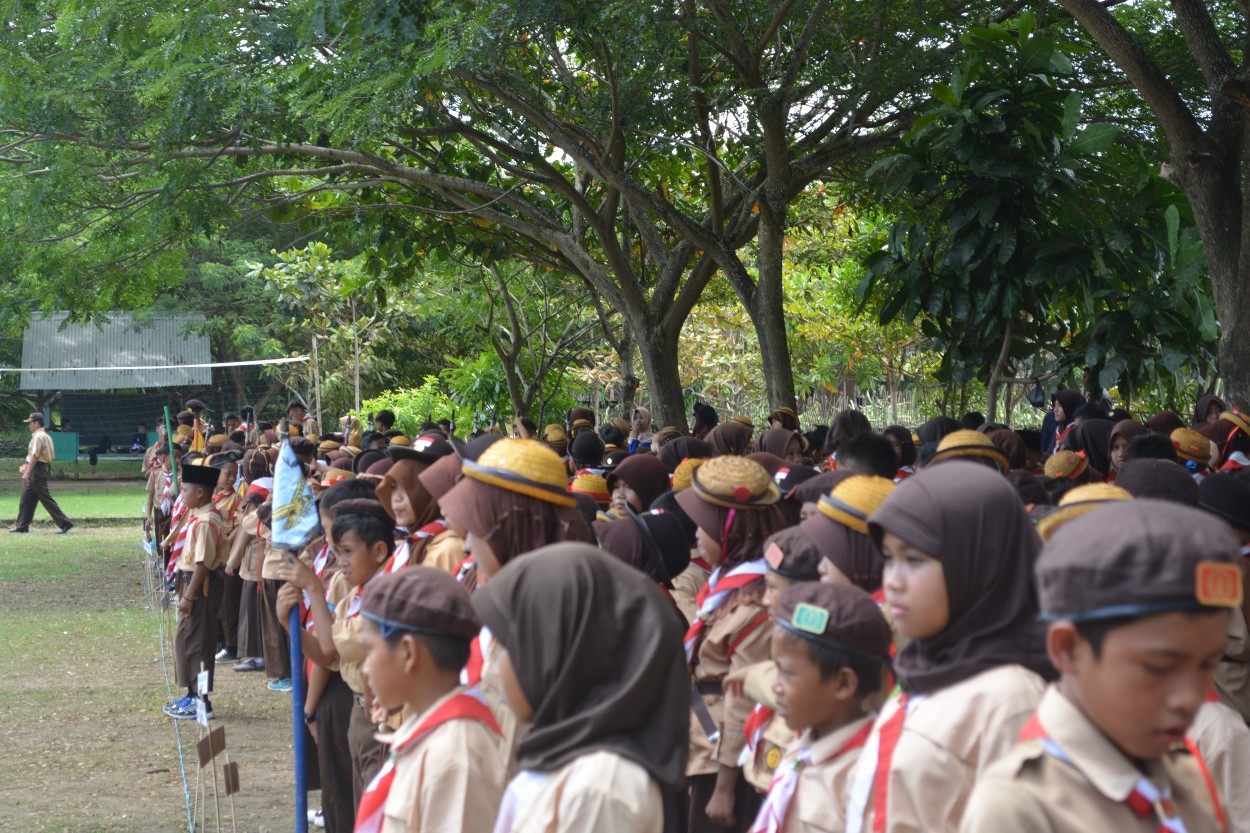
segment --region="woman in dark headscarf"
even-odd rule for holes
[[[890,824],[936,830],[955,830],[976,777],[988,763],[1012,748],[1040,699],[1045,684],[1039,673],[1049,669],[1032,570],[1041,544],[1009,480],[980,464],[955,460],[926,470],[900,484],[869,520],[869,532],[883,549],[886,606],[898,633],[910,640],[900,651],[894,665],[903,694],[891,698],[878,717],[867,747],[879,749],[879,755],[862,757],[852,782],[869,786],[850,800],[847,818],[863,822],[862,829],[891,829]],[[923,807],[923,824],[915,817]]]
[[[506,790],[495,828],[496,833],[527,833],[552,830],[661,831],[666,810],[674,824],[675,798],[686,771],[690,683],[681,649],[681,618],[648,578],[601,551],[585,545],[564,544],[543,548],[509,565],[472,597],[477,614],[505,650],[499,670],[516,717],[531,724],[516,748],[520,771]]]
[[[707,459],[713,457],[713,448],[709,443],[690,437],[681,436],[668,441],[659,450],[657,457],[662,462],[671,474],[684,459]]]
[[[1025,469],[1027,465],[1027,449],[1023,438],[1013,430],[1006,428],[989,431],[988,436],[993,443],[1006,457],[1011,471]]]
[[[1056,424],[1054,441],[1055,439],[1055,449],[1068,430],[1074,425],[1077,409],[1088,400],[1078,391],[1070,389],[1063,389],[1056,392],[1051,399],[1053,416]]]
[[[922,445],[939,443],[946,435],[961,429],[960,423],[953,419],[945,416],[935,416],[917,428],[916,433]]]
[[[670,489],[669,472],[659,459],[650,455],[635,455],[627,458],[606,476],[608,490],[612,497],[611,510],[619,517],[626,517],[626,505],[631,506],[637,512],[646,512],[656,497]]]
[[[1170,435],[1175,430],[1179,428],[1185,427],[1184,422],[1178,414],[1172,411],[1162,411],[1147,420],[1146,425],[1150,432]]]
[[[1193,426],[1197,428],[1205,424],[1216,422],[1227,409],[1225,402],[1219,397],[1213,394],[1209,394],[1198,398],[1193,415]]]
[[[749,452],[751,439],[751,429],[744,425],[733,421],[717,425],[707,434],[706,441],[713,447],[713,456],[734,455],[742,456]]]
[[[383,478],[383,484],[389,486],[390,509],[397,525],[407,529],[405,540],[401,542],[386,569],[387,573],[410,564],[437,567],[455,576],[464,558],[464,543],[442,520],[438,503],[422,483],[419,477],[431,464],[411,459],[399,459]]]
[[[599,547],[649,576],[667,592],[673,589],[673,580],[689,566],[691,553],[681,521],[675,514],[663,511],[638,513],[629,512],[623,517],[611,522],[599,522],[594,525]]]
[[[756,445],[756,451],[770,453],[791,464],[799,464],[802,460],[803,450],[802,437],[798,432],[784,428],[774,428],[763,433]]]
[[[1086,459],[1091,467],[1101,473],[1110,471],[1110,456],[1111,436],[1116,424],[1107,419],[1089,419],[1074,425],[1059,446],[1060,451],[1065,449],[1085,454]]]
[[[823,452],[825,459],[831,463],[835,461],[837,449],[847,441],[862,434],[870,433],[872,429],[870,421],[861,411],[849,409],[840,412],[836,417],[827,435]]]
[[[1111,468],[1107,475],[1107,482],[1114,482],[1120,468],[1126,461],[1125,454],[1129,446],[1136,437],[1150,433],[1148,428],[1132,419],[1120,420],[1115,424],[1110,434],[1108,455]]]

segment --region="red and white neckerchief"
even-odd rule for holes
[[[911,466],[903,466],[898,469],[893,482],[898,483],[915,474],[915,469]]]
[[[327,541],[312,562],[312,570],[319,580],[323,578],[332,551],[331,546]],[[315,631],[315,620],[311,613],[311,596],[307,590],[302,590],[302,601],[301,614],[305,623],[305,629],[310,633]]]
[[[714,568],[702,557],[693,557],[690,562],[691,565],[701,570],[706,574],[711,574]]]
[[[497,735],[503,735],[487,704],[476,691],[459,692],[441,704],[428,718],[418,724],[406,735],[394,739],[388,759],[362,794],[353,833],[379,833],[383,827],[385,805],[395,778],[397,761],[413,749],[436,728],[453,720],[462,719],[478,721]]]
[[[460,565],[456,573],[456,581],[470,590],[476,586],[476,566],[472,554],[466,556]]]
[[[810,747],[799,749],[796,754],[781,764],[752,826],[751,833],[778,833],[784,828],[786,816],[795,793],[801,771],[813,763]],[[872,729],[872,721],[867,722],[827,760],[832,760],[865,745]]]
[[[1069,422],[1062,430],[1056,427],[1056,442],[1055,447],[1057,451],[1059,449],[1059,445],[1073,429],[1077,423]]]
[[[170,560],[170,566],[173,567],[181,559],[190,559],[190,553],[186,551],[185,545],[190,533],[214,515],[221,522],[220,512],[214,507],[210,505],[205,507],[207,511],[205,517],[192,514],[187,520],[175,541]],[[193,566],[191,562],[187,560],[184,566]]]
[[[364,593],[368,586],[383,576],[383,572],[380,570],[363,585],[356,587],[354,591],[344,619],[351,619],[359,615]]]
[[[700,644],[707,626],[706,620],[718,607],[730,592],[744,587],[763,577],[767,569],[764,559],[758,559],[738,565],[721,578],[720,567],[712,572],[707,583],[701,588],[695,599],[698,609],[697,617],[688,630],[684,642],[688,664],[693,665]]]
[[[745,743],[738,762],[739,766],[745,766],[748,761],[753,761],[757,758],[761,739],[765,730],[775,714],[775,710],[757,702],[744,724],[743,731]]]
[[[1219,468],[1219,472],[1232,471],[1237,471],[1250,465],[1250,459],[1242,451],[1233,451]]]
[[[422,527],[402,541],[384,567],[384,572],[388,574],[404,567],[411,561],[412,549],[412,542],[425,540],[433,538],[449,530],[447,524],[439,519]]]
[[[163,472],[164,478],[164,488],[160,507],[163,514],[170,515],[172,510],[173,504],[171,497],[172,493],[173,479],[173,473],[169,471]]]
[[[382,571],[383,574],[389,574],[405,567],[409,562],[411,555],[411,548],[408,540],[406,538],[399,543],[391,556],[383,566]]]
[[[875,833],[885,833],[887,821],[889,777],[895,752],[907,714],[916,708],[925,699],[925,695],[910,696],[902,694],[887,703],[875,725],[875,736],[870,736],[854,772],[847,808],[847,820],[846,833],[863,833],[864,817],[871,800],[874,814],[871,830]],[[895,709],[888,718],[883,718],[891,703],[895,703]]]
[[[182,525],[171,547],[169,559],[166,570],[167,578],[173,577],[185,546],[187,536],[189,529],[190,521]],[[188,511],[181,494],[179,494],[172,507],[170,526],[175,529],[182,521]]]
[[[1124,803],[1140,818],[1147,819],[1153,816],[1158,822],[1157,833],[1186,833],[1186,827],[1172,799],[1171,785],[1165,783],[1162,789],[1143,775],[1137,781]],[[1047,753],[1080,772],[1080,768],[1050,736],[1041,722],[1036,712],[1022,730],[1020,736],[1021,741],[1040,740]],[[1191,739],[1186,738],[1186,745],[1199,764],[1212,799],[1221,830],[1227,830],[1224,812],[1212,779],[1198,749]]]

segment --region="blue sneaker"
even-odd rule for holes
[[[165,714],[172,716],[174,712],[186,708],[189,704],[193,705],[194,701],[192,697],[186,695],[179,699],[165,705],[163,709]]]
[[[268,689],[272,691],[283,692],[288,692],[292,691],[293,685],[290,677],[286,677],[278,680],[274,680],[268,683]]]

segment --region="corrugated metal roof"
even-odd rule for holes
[[[69,314],[57,313],[30,323],[23,340],[21,390],[101,390],[212,385],[212,368],[164,369],[170,365],[202,364],[211,363],[209,338],[188,331],[188,325],[204,321],[203,315],[156,317],[139,321],[130,313],[109,313],[109,322],[99,326],[70,324],[60,329]],[[163,366],[154,370],[73,370],[77,368],[120,367]]]

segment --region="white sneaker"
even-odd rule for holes
[[[308,822],[313,826],[323,829],[325,825],[324,815],[321,809],[315,810],[307,810],[307,816]]]

